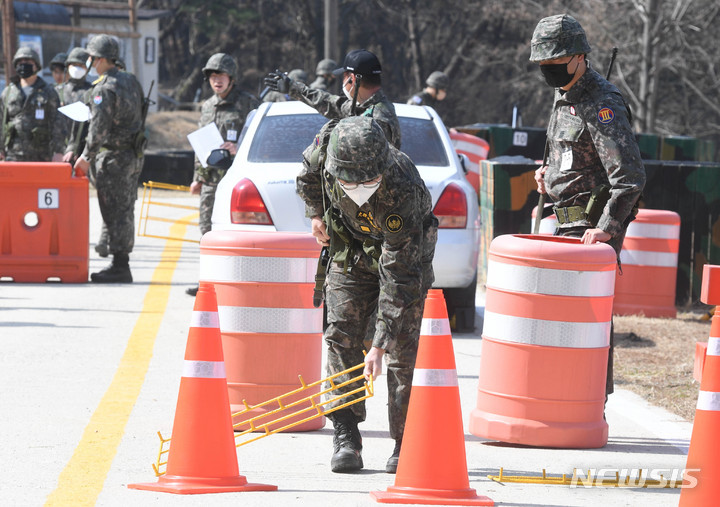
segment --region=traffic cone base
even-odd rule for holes
[[[493,499],[479,495],[469,486],[460,400],[452,338],[442,290],[430,290],[426,299],[404,435],[394,484],[385,491],[370,492],[371,498],[381,503],[443,505],[494,505]]]
[[[258,491],[277,491],[278,487],[274,485],[258,484],[248,483],[244,476],[239,476],[231,478],[219,478],[164,476],[160,477],[157,483],[147,483],[131,484],[127,487],[131,489],[146,490],[180,494],[197,494],[231,492]]]
[[[375,491],[370,493],[371,497],[379,503],[412,504],[439,505],[470,505],[493,506],[495,501],[485,496],[478,496],[475,490],[471,488],[462,490],[440,490],[389,486],[386,492]]]
[[[249,491],[276,491],[278,486],[248,483],[245,477],[239,474],[238,462],[231,417],[219,322],[216,294],[212,284],[201,281],[196,297],[187,342],[170,447],[167,456],[166,473],[159,478],[157,483],[128,484],[128,488],[182,494],[192,494]]]

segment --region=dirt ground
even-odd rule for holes
[[[640,395],[654,405],[660,406],[690,421],[694,418],[699,386],[693,377],[695,342],[708,340],[710,328],[710,320],[700,320],[707,308],[701,308],[690,311],[679,312],[676,319],[647,318],[636,316],[614,317],[615,333],[615,385],[619,388],[628,389]],[[191,149],[186,137],[188,133],[197,130],[199,111],[152,112],[148,117],[146,124],[150,132],[149,150],[187,150]]]
[[[692,422],[694,418],[699,388],[699,383],[693,380],[694,355],[696,342],[707,342],[710,330],[710,320],[702,320],[706,308],[689,311],[679,312],[676,319],[647,318],[638,316],[614,316],[615,340],[614,363],[615,386],[633,391],[654,405],[662,407]]]
[[[148,151],[167,151],[188,150],[192,149],[188,141],[186,135],[198,129],[198,123],[200,116],[199,111],[160,111],[162,112],[149,113],[146,122],[146,127],[149,131]]]

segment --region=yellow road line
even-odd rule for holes
[[[123,435],[126,424],[142,387],[152,354],[156,337],[165,313],[174,272],[181,255],[182,248],[177,240],[168,240],[161,255],[161,259],[154,273],[143,303],[142,311],[131,334],[117,370],[109,387],[92,416],[72,457],[59,476],[57,488],[48,496],[45,506],[94,506],[101,491]],[[171,236],[184,237],[188,224],[176,223],[170,229]],[[182,220],[198,215],[194,214]]]

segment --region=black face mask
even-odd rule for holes
[[[26,79],[30,77],[35,73],[34,69],[34,65],[31,63],[19,63],[15,68],[16,72],[21,78]]]
[[[574,73],[568,73],[567,69],[569,62],[558,64],[548,64],[540,65],[540,69],[548,85],[555,88],[559,88],[565,86],[571,82],[577,70],[577,65]]]

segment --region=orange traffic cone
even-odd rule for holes
[[[201,282],[196,298],[189,332],[167,465],[166,474],[160,477],[157,483],[129,484],[128,488],[184,494],[249,491],[276,491],[277,485],[249,484],[244,476],[239,475],[236,449],[232,425],[219,322],[216,294],[212,284]]]
[[[717,477],[720,472],[720,455],[718,451],[720,444],[720,377],[720,312],[715,311],[712,318],[710,335],[707,346],[707,351],[695,416],[679,505],[681,507],[701,507],[717,505],[720,497],[720,482]],[[720,305],[720,266],[704,265],[701,297],[701,301],[707,304]]]
[[[478,495],[469,486],[460,400],[452,339],[444,297],[441,290],[430,290],[426,302],[423,318],[406,424],[399,460],[395,483],[384,492],[370,492],[371,497],[381,503],[449,505],[494,505],[493,499]]]

